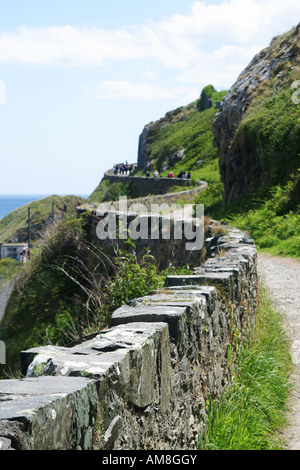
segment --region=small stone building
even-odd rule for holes
[[[21,262],[23,262],[27,261],[28,249],[28,245],[25,243],[0,243],[0,259],[7,258],[11,258]]]

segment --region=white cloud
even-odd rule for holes
[[[262,45],[245,46],[233,45],[222,45],[221,47],[211,53],[203,53],[199,54],[198,59],[195,63],[180,73],[177,79],[179,82],[187,84],[198,84],[200,88],[211,82],[217,89],[224,89],[229,87],[242,71],[252,57],[262,49]]]
[[[143,72],[142,72],[141,76],[146,79],[149,80],[153,81],[157,80],[158,76],[158,74],[152,70],[148,68]]]
[[[100,83],[95,96],[99,99],[112,99],[116,100],[123,99],[149,100],[162,99],[174,99],[181,98],[181,99],[192,96],[198,97],[198,89],[195,90],[185,86],[176,86],[169,88],[158,86],[151,83],[134,83],[127,81],[105,81]]]
[[[119,80],[103,81],[96,92],[97,97],[103,99],[113,99],[126,98],[143,100],[188,98],[196,99],[203,86],[210,83],[220,89],[229,88],[242,70],[257,52],[268,45],[273,36],[284,32],[300,21],[300,0],[225,0],[218,4],[207,1],[196,1],[191,4],[190,15],[177,14],[156,22],[152,21],[126,29],[107,30],[94,27],[77,28],[69,25],[34,28],[22,26],[16,32],[0,32],[0,64],[11,63],[22,64],[51,65],[75,67],[88,65],[100,67],[111,62],[145,60],[148,66],[143,73],[137,72],[136,80],[140,77],[147,82],[135,83],[128,81],[128,76],[120,75]],[[171,70],[170,87],[156,85],[159,79],[159,64]],[[155,73],[150,71],[155,63]],[[166,76],[167,69],[161,72]]]
[[[68,25],[37,28],[20,27],[16,32],[10,33],[4,32],[0,34],[0,63],[52,64],[73,66],[92,65],[100,66],[107,60],[139,59],[140,58],[153,59],[169,67],[185,68],[196,60],[200,51],[205,52],[207,47],[210,51],[220,48],[221,44],[251,46],[259,38],[261,43],[267,44],[272,36],[280,33],[293,26],[293,19],[297,23],[300,17],[300,0],[226,0],[218,5],[198,0],[191,4],[191,13],[185,16],[177,14],[158,22],[151,22],[128,29],[119,29],[110,31],[94,27],[78,28]]]
[[[0,63],[22,63],[44,65],[58,65],[77,66],[92,65],[101,66],[106,59],[113,59],[117,60],[138,58],[143,55],[143,51],[130,33],[124,30],[118,30],[113,33],[93,27],[89,28],[77,28],[68,25],[59,27],[36,28],[20,27],[16,33],[4,33],[0,34]]]

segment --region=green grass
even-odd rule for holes
[[[269,57],[279,60],[269,79],[259,83],[251,92],[251,102],[230,143],[231,155],[240,155],[245,165],[251,166],[250,161],[254,160],[254,168],[258,164],[256,184],[260,181],[259,186],[254,187],[242,196],[237,198],[225,207],[222,206],[223,186],[220,180],[211,181],[206,191],[198,196],[195,202],[204,204],[206,214],[218,220],[223,220],[240,229],[249,232],[254,239],[259,250],[282,256],[300,257],[300,146],[300,105],[293,102],[292,97],[294,90],[292,86],[293,82],[299,79],[300,65],[300,46],[299,33],[294,29],[274,39],[269,48]],[[288,41],[293,43],[293,49],[296,54],[292,62],[281,58],[284,46]]]
[[[300,106],[293,103],[292,99],[291,78],[282,90],[278,90],[278,87],[272,81],[268,82],[269,88],[255,99],[241,122],[234,138],[231,146],[233,154],[246,151],[249,159],[259,151],[260,163],[262,171],[269,186],[281,183],[286,182],[290,174],[296,170],[299,166],[300,146]],[[297,69],[299,74],[300,66]]]
[[[217,101],[221,101],[225,95],[226,91],[218,92],[210,85],[204,89],[212,101],[212,107],[204,110],[201,107],[201,97],[188,105],[166,113],[165,117],[154,123],[150,123],[151,130],[147,139],[147,149],[149,165],[148,169],[152,173],[156,168],[162,176],[166,177],[172,168],[175,177],[182,169],[191,172],[194,184],[200,179],[210,182],[219,181],[218,158],[217,151],[213,144],[212,122],[217,111],[215,107]],[[121,195],[132,196],[130,186],[119,183],[111,183],[103,179],[98,186],[89,197],[89,202],[98,202],[116,200]],[[178,162],[172,157],[181,149],[185,150],[184,158]],[[133,172],[133,176],[145,176],[145,170],[138,169]],[[183,190],[179,186],[177,190]]]
[[[247,230],[253,237],[259,249],[275,255],[280,255],[298,258],[300,257],[300,216],[298,208],[289,209],[290,204],[296,202],[292,195],[294,192],[297,178],[293,178],[285,186],[279,185],[273,188],[270,193],[270,198],[262,201],[257,208],[251,209],[247,212],[243,214],[237,214],[232,217],[231,223],[243,230]]]
[[[283,35],[279,36],[272,41],[268,49],[268,55],[270,59],[277,63],[270,74],[269,78],[258,83],[251,93],[251,101],[243,118],[240,123],[230,144],[232,154],[243,154],[245,162],[249,164],[249,160],[259,158],[262,175],[261,181],[270,187],[287,182],[291,173],[295,172],[299,167],[300,145],[300,106],[292,99],[295,90],[291,87],[295,81],[299,80],[300,66],[300,37],[298,28],[293,28]],[[288,59],[283,53],[285,47],[289,47],[293,55]]]
[[[271,254],[299,258],[300,256],[300,216],[299,212],[300,198],[300,170],[291,175],[289,181],[285,184],[275,186],[271,188],[262,188],[252,193],[242,196],[226,206],[222,207],[223,184],[220,181],[210,184],[207,189],[196,198],[195,202],[199,204],[204,204],[205,208],[205,214],[220,221],[226,221],[231,225],[250,234],[253,238],[259,250],[267,252]]]
[[[129,198],[133,197],[130,183],[126,184],[122,183],[112,182],[103,179],[88,198],[88,202],[101,202],[114,201],[118,200],[120,196],[126,196]]]
[[[201,111],[198,106],[199,100],[196,101],[187,106],[169,113],[153,127],[147,140],[147,149],[150,171],[157,169],[164,176],[166,177],[171,167],[175,176],[182,169],[186,171],[191,171],[193,177],[199,176],[199,170],[213,160],[217,158],[217,151],[213,146],[212,122],[216,113],[215,105],[217,101],[221,101],[227,92],[218,92],[214,91],[211,95],[213,105],[211,108]],[[172,159],[172,155],[182,149],[186,151],[183,159],[177,162]],[[169,166],[164,170],[164,166]]]
[[[9,258],[5,258],[0,260],[0,290],[5,287],[8,282],[19,272],[21,265],[18,261]]]
[[[232,383],[218,400],[208,400],[207,406],[208,418],[206,433],[199,445],[199,450],[275,450],[282,449],[283,445],[278,436],[278,431],[282,429],[286,423],[285,413],[287,409],[287,401],[290,389],[289,376],[292,369],[292,364],[289,351],[290,347],[290,342],[282,325],[281,315],[273,305],[265,288],[261,282],[259,301],[256,313],[256,328],[248,344],[244,343],[240,345],[237,351]]]
[[[55,213],[58,214],[63,214],[64,205],[66,205],[68,213],[74,213],[75,209],[77,205],[84,202],[85,200],[78,196],[61,196],[53,195],[23,206],[11,212],[0,220],[0,242],[3,242],[14,236],[18,231],[27,229],[28,219],[28,206],[34,206],[31,212],[32,221],[32,225],[39,222],[44,221],[52,215],[52,201],[54,201]]]

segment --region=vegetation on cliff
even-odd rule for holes
[[[148,170],[152,172],[157,169],[161,175],[166,177],[171,170],[177,175],[181,170],[190,171],[194,182],[200,179],[210,182],[220,181],[217,150],[213,145],[212,123],[216,112],[217,103],[221,102],[227,91],[217,92],[212,85],[208,85],[202,91],[199,99],[186,106],[181,107],[169,112],[161,119],[147,125],[149,129],[145,143],[147,147]],[[125,195],[132,197],[131,189],[129,184],[125,185],[121,183],[112,183],[103,179],[89,197],[88,202],[101,202],[113,200],[117,200],[120,196]],[[133,176],[145,176],[145,170],[139,169],[133,172]]]
[[[196,202],[205,204],[207,213],[219,220],[226,220],[231,224],[250,233],[260,249],[276,254],[300,257],[300,170],[299,166],[300,148],[300,105],[294,88],[300,75],[300,47],[299,28],[295,28],[287,33],[274,39],[269,47],[261,53],[263,59],[270,62],[270,77],[259,80],[250,90],[245,113],[236,128],[228,145],[227,156],[222,157],[222,165],[228,157],[228,162],[237,161],[233,170],[228,163],[226,178],[222,177],[224,185],[218,184],[211,185],[206,192],[198,197]],[[260,69],[259,60],[253,60],[253,65],[248,68],[240,80],[242,85],[246,79],[251,84],[250,73],[253,80]],[[225,106],[227,121],[235,110],[229,99]],[[241,194],[233,199],[232,185],[240,189]],[[227,99],[239,86],[235,85],[225,98]],[[224,206],[223,202],[227,200],[231,191],[231,200]],[[240,94],[245,94],[244,88],[240,87]],[[239,100],[236,96],[232,96],[232,100]],[[244,174],[248,167],[250,172]],[[232,183],[228,184],[231,177]],[[219,148],[223,148],[219,142]]]
[[[88,199],[88,202],[93,202],[98,203],[118,200],[122,196],[126,196],[129,198],[133,197],[131,189],[130,184],[118,183],[113,183],[107,180],[103,179],[91,194]]]
[[[62,196],[52,195],[21,207],[11,212],[0,220],[0,242],[5,242],[9,240],[24,242],[28,241],[28,207],[34,206],[31,212],[32,239],[39,238],[37,232],[41,233],[48,226],[52,223],[52,202],[54,202],[54,206],[55,218],[62,218],[66,213],[70,214],[74,214],[78,205],[84,203],[84,199],[78,196],[68,195],[70,196]]]
[[[232,144],[234,153],[236,147],[246,146],[246,149],[251,156],[255,150],[259,152],[259,156],[263,178],[269,186],[286,183],[289,179],[291,174],[298,169],[300,153],[300,112],[299,101],[296,97],[294,87],[299,87],[300,59],[300,26],[274,39],[267,50],[273,68],[268,79],[262,81],[251,91],[251,102],[237,130]],[[299,199],[295,202],[300,203]]]
[[[212,123],[216,112],[216,104],[221,101],[227,91],[217,92],[211,84],[203,89],[200,98],[187,106],[168,112],[165,117],[155,123],[149,125],[149,130],[146,138],[147,150],[146,149],[149,172],[157,169],[162,176],[167,176],[171,168],[175,176],[179,173],[182,168],[186,172],[190,171],[194,179],[200,179],[204,168],[218,157],[217,151],[213,145]],[[207,97],[205,101],[203,97]]]

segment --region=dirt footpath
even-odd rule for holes
[[[293,388],[290,401],[290,410],[288,417],[290,425],[284,431],[283,438],[286,444],[286,450],[300,450],[300,261],[291,259],[272,256],[263,254],[259,254],[258,259],[258,268],[260,276],[264,281],[274,300],[276,305],[280,308],[284,315],[284,319],[292,341],[292,357],[295,368],[292,378]]]

